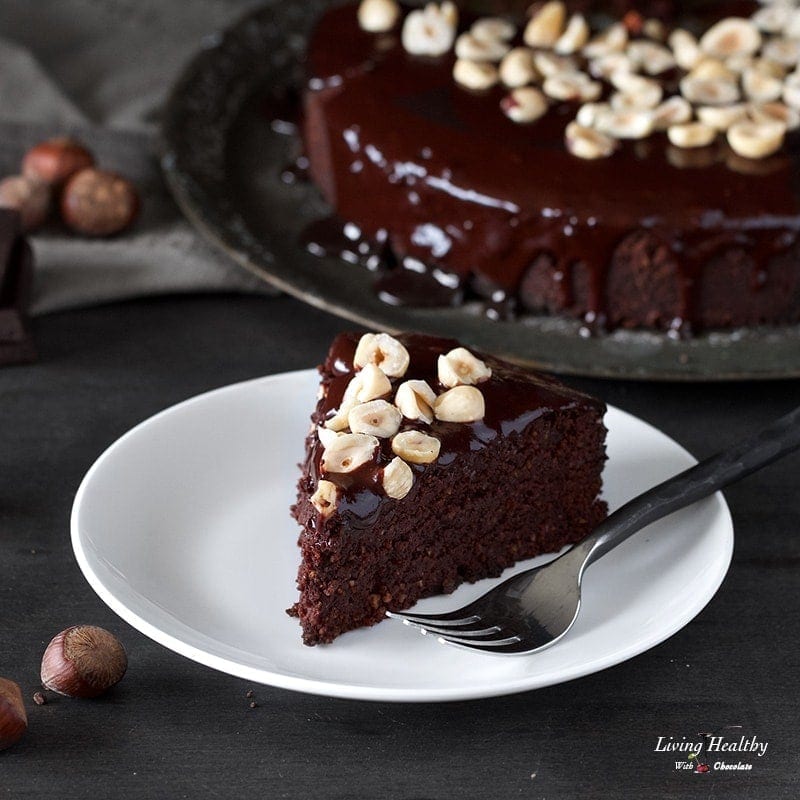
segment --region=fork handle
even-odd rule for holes
[[[682,472],[633,499],[613,513],[577,546],[586,554],[585,566],[588,566],[644,527],[715,492],[800,448],[800,406],[795,410],[742,441]]]

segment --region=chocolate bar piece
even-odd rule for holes
[[[19,217],[15,211],[0,209],[0,367],[15,364],[28,363],[36,359],[36,350],[33,342],[27,313],[30,300],[33,276],[33,254],[30,246],[21,233]]]

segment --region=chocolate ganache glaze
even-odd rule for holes
[[[491,378],[478,385],[486,403],[484,419],[470,423],[445,422],[435,418],[431,424],[404,419],[399,430],[420,430],[438,439],[441,444],[439,456],[432,464],[409,464],[416,475],[429,470],[445,470],[459,453],[479,450],[498,436],[507,436],[520,432],[540,417],[554,411],[590,406],[602,414],[606,408],[602,402],[568,388],[547,376],[531,372],[526,373],[498,359],[473,351],[492,371]],[[382,484],[383,469],[394,458],[390,438],[382,438],[375,458],[352,472],[324,476],[329,480],[335,480],[341,491],[336,511],[346,518],[349,527],[367,531],[372,526],[372,518],[385,495]],[[352,361],[361,335],[343,332],[333,343],[321,373],[334,376],[323,383],[323,394],[312,418],[317,425],[323,425],[340,407],[347,386],[356,372]],[[459,346],[456,340],[416,334],[406,334],[396,337],[409,351],[410,362],[407,374],[393,381],[393,392],[399,383],[409,380],[425,380],[437,393],[445,389],[438,382],[437,358]],[[310,434],[306,468],[309,485],[315,488],[322,474],[320,466],[324,448],[314,429]],[[420,486],[415,480],[411,495]]]
[[[559,103],[533,125],[514,124],[498,107],[507,90],[498,86],[482,92],[467,91],[453,81],[454,54],[434,58],[409,55],[400,44],[399,28],[387,34],[372,34],[359,29],[355,3],[331,9],[321,18],[310,41],[303,127],[310,174],[336,212],[365,241],[378,242],[371,254],[388,252],[398,265],[377,284],[389,302],[404,302],[403,280],[416,281],[417,295],[430,297],[430,286],[445,287],[436,303],[461,303],[464,287],[492,299],[513,298],[523,309],[570,314],[602,327],[648,327],[685,332],[702,328],[790,322],[800,319],[800,191],[797,132],[790,132],[781,150],[766,159],[754,162],[736,155],[721,136],[713,145],[694,150],[676,149],[661,132],[643,140],[622,142],[612,157],[593,161],[578,160],[564,147],[564,128],[575,117],[576,103]],[[319,253],[336,248],[318,245]]]

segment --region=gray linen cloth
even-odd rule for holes
[[[120,172],[135,181],[143,196],[142,216],[130,232],[110,240],[93,240],[60,233],[55,229],[32,236],[38,268],[32,312],[42,313],[147,295],[199,291],[272,291],[236,265],[210,248],[182,217],[163,184],[154,152],[160,107],[177,75],[206,37],[229,25],[260,2],[253,0],[0,0],[0,175],[18,172],[20,160],[26,149],[42,139],[64,134],[74,135],[92,148],[99,165]]]

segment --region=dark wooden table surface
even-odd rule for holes
[[[22,684],[31,724],[24,742],[0,754],[0,798],[340,798],[372,800],[452,798],[796,798],[800,793],[800,612],[800,458],[794,456],[727,491],[737,531],[733,566],[718,595],[691,624],[663,644],[619,666],[567,684],[510,697],[449,704],[380,704],[329,699],[256,686],[197,665],[155,644],[122,622],[100,602],[79,573],[69,545],[69,510],[80,479],[98,454],[131,426],[163,408],[205,390],[268,373],[307,367],[318,362],[341,322],[286,298],[204,297],[138,302],[43,317],[34,325],[42,357],[36,365],[0,370],[0,674]],[[800,404],[800,382],[696,386],[572,381],[660,427],[700,457]],[[128,676],[108,697],[95,701],[57,699],[40,708],[32,703],[41,654],[51,635],[79,621],[103,625],[120,635],[131,655]],[[765,756],[730,753],[726,762],[751,762],[752,770],[699,775],[675,769],[676,756],[654,750],[659,736],[693,740],[698,732],[739,724],[744,735],[769,743]],[[259,707],[251,709],[244,693],[253,687]]]

